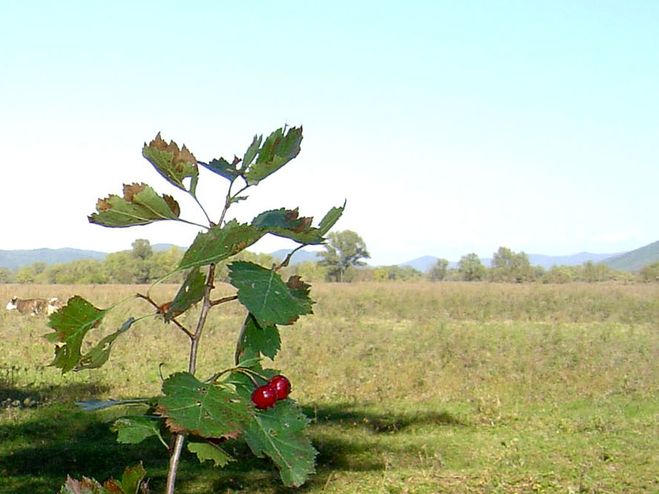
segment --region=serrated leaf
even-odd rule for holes
[[[203,298],[205,287],[205,277],[199,269],[193,269],[188,274],[185,280],[164,315],[166,321],[170,321],[173,317],[186,311],[193,305],[198,302]]]
[[[187,372],[175,373],[163,382],[163,396],[158,399],[158,410],[160,414],[166,417],[166,423],[172,432],[188,432],[203,437],[211,437],[215,438],[233,436],[240,432],[252,414],[246,402],[234,391],[221,385],[203,383]]]
[[[146,472],[141,463],[133,467],[126,468],[123,474],[121,482],[113,479],[108,480],[102,486],[99,482],[92,478],[83,477],[82,480],[76,480],[67,475],[67,480],[60,490],[58,494],[149,494],[149,489],[143,482]]]
[[[107,490],[96,480],[85,477],[80,480],[74,479],[67,475],[67,480],[61,488],[59,494],[109,494]]]
[[[302,140],[302,127],[293,127],[287,130],[283,128],[278,129],[270,134],[258,151],[258,155],[253,163],[244,172],[244,177],[249,185],[255,185],[265,178],[275,172],[299,154],[300,150],[300,144]]]
[[[229,273],[230,283],[238,289],[238,299],[256,319],[261,327],[265,327],[280,324],[285,325],[292,324],[302,315],[312,313],[311,306],[313,302],[307,297],[301,297],[290,289],[282,280],[278,273],[271,269],[267,269],[253,263],[242,261],[235,261],[229,267]]]
[[[274,360],[280,348],[281,342],[279,331],[275,325],[267,326],[262,328],[257,322],[255,318],[250,314],[246,320],[244,337],[241,348],[240,361],[240,366],[246,366],[245,362],[259,357],[262,355]]]
[[[111,430],[118,433],[117,442],[124,444],[137,444],[150,437],[157,436],[160,441],[164,443],[163,439],[160,432],[160,418],[156,417],[141,416],[128,416],[122,417],[114,421]]]
[[[148,489],[142,483],[146,475],[146,471],[141,463],[140,463],[132,467],[127,467],[122,475],[121,485],[122,489],[125,494],[148,494]]]
[[[178,188],[185,191],[191,191],[194,195],[198,176],[197,160],[184,144],[180,150],[177,144],[171,140],[169,144],[162,139],[159,132],[156,137],[148,145],[145,143],[142,154],[167,181]],[[187,177],[191,179],[191,185],[189,189],[185,186],[184,181]]]
[[[246,151],[243,157],[242,162],[242,169],[244,170],[248,168],[252,163],[258,153],[260,147],[262,142],[262,135],[255,135],[252,142]]]
[[[144,225],[163,220],[176,220],[180,214],[180,207],[174,198],[166,194],[160,196],[149,185],[134,183],[129,185],[124,185],[122,197],[113,194],[103,199],[99,199],[96,206],[97,212],[92,214],[88,218],[89,222],[108,227],[129,227],[139,225]]]
[[[260,214],[253,219],[251,225],[265,229],[271,232],[279,230],[285,230],[297,233],[308,231],[311,225],[313,217],[300,217],[298,208],[291,210],[282,208],[274,210],[266,211]]]
[[[179,269],[187,269],[219,262],[232,256],[243,250],[256,242],[266,233],[258,228],[232,220],[222,227],[217,225],[206,232],[199,233],[192,244],[184,255],[179,265]]]
[[[334,207],[329,210],[325,215],[320,222],[318,226],[318,230],[321,236],[326,235],[329,231],[336,223],[340,218],[344,212],[346,205],[345,200],[343,205],[339,207]]]
[[[187,446],[189,451],[197,456],[198,460],[202,463],[209,460],[213,462],[215,467],[224,467],[230,462],[235,460],[231,456],[218,446],[209,443],[189,442]]]
[[[72,370],[78,365],[81,359],[81,346],[84,338],[88,331],[98,326],[106,314],[107,310],[97,308],[80,296],[74,296],[68,300],[67,305],[50,315],[48,326],[56,331],[44,336],[53,343],[64,343],[56,348],[56,355],[51,365],[62,369],[62,373]]]
[[[116,339],[130,328],[135,321],[132,317],[123,323],[119,330],[105,337],[88,352],[81,356],[78,364],[76,365],[75,370],[98,368],[105,364],[109,358],[110,352],[113,344]]]
[[[306,435],[308,420],[297,406],[292,399],[277,401],[275,406],[269,409],[257,412],[244,433],[245,440],[254,454],[259,457],[266,456],[270,457],[279,470],[282,481],[287,487],[297,487],[303,484],[315,470],[315,459],[317,452]]]
[[[274,235],[291,239],[302,244],[309,245],[322,244],[325,240],[324,236],[338,220],[342,214],[345,206],[332,208],[323,218],[318,227],[311,227],[312,217],[299,217],[297,208],[293,210],[288,210],[284,208],[264,212],[260,214],[252,220],[252,225],[261,228]]]
[[[219,157],[221,158],[214,159],[207,163],[200,162],[200,164],[209,170],[225,178],[230,181],[235,180],[240,174],[236,166],[236,159],[230,164],[225,158]]]

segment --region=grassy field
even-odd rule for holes
[[[283,347],[276,365],[293,380],[294,396],[312,420],[311,437],[319,452],[317,474],[298,493],[639,493],[659,491],[659,284],[504,285],[471,283],[413,284],[315,284],[315,314],[282,331]],[[165,375],[186,367],[186,340],[180,334],[154,320],[143,320],[119,340],[108,364],[100,370],[63,375],[48,366],[53,348],[40,336],[47,332],[44,319],[17,315],[0,309],[0,494],[55,493],[67,475],[103,478],[120,475],[125,466],[144,460],[155,493],[163,489],[167,453],[156,440],[129,447],[117,445],[107,423],[122,411],[83,413],[73,403],[80,399],[149,395],[159,392],[158,363]],[[220,470],[201,465],[186,455],[177,481],[180,493],[285,493],[270,462],[254,458],[238,443],[232,451],[239,460]],[[204,376],[229,365],[242,315],[238,305],[227,304],[212,316],[200,358],[199,375]],[[140,287],[118,286],[0,286],[0,302],[13,296],[67,296],[78,292],[102,308],[134,294]],[[108,317],[116,327],[128,316],[148,312],[147,306],[136,299]],[[165,302],[175,288],[158,286],[155,297]]]

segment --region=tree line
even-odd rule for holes
[[[447,259],[438,259],[429,271],[424,273],[410,266],[399,265],[370,267],[364,262],[371,257],[364,241],[355,231],[345,230],[330,233],[324,251],[319,252],[319,261],[313,262],[309,261],[285,267],[284,276],[297,275],[310,282],[326,281],[335,282],[380,281],[482,281],[515,283],[536,282],[550,283],[624,281],[659,281],[659,262],[647,266],[636,274],[615,270],[601,263],[588,262],[577,266],[555,266],[549,269],[531,265],[525,252],[515,252],[507,247],[500,247],[493,255],[491,265],[487,268],[474,252],[463,256],[454,268]],[[131,245],[132,249],[108,254],[102,261],[87,259],[49,265],[39,262],[13,270],[0,267],[0,283],[79,284],[144,284],[154,282],[166,276],[169,281],[181,283],[184,274],[175,270],[183,254],[182,250],[176,247],[154,252],[148,240],[138,239]],[[270,254],[259,254],[245,251],[235,258],[267,266],[275,265],[278,261]],[[228,274],[227,264],[223,263],[216,268],[217,281],[226,281]]]

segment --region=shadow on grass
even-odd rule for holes
[[[149,439],[137,445],[123,445],[116,443],[114,433],[110,431],[109,423],[113,418],[107,414],[81,412],[72,403],[60,403],[29,410],[21,410],[15,413],[26,414],[25,419],[0,426],[0,492],[11,492],[15,494],[31,494],[35,492],[57,492],[68,474],[75,478],[93,477],[99,480],[120,476],[124,468],[142,461],[148,473],[153,492],[163,491],[168,458],[167,450],[156,440]],[[386,467],[382,460],[384,454],[397,454],[394,442],[373,442],[363,435],[395,434],[409,428],[419,426],[461,426],[456,418],[445,412],[397,415],[365,412],[346,404],[338,404],[332,406],[304,408],[305,413],[312,421],[310,431],[314,445],[318,450],[317,473],[301,491],[322,487],[331,473],[338,471],[383,471]],[[276,469],[269,460],[255,458],[243,442],[227,442],[224,447],[237,460],[221,470],[202,465],[186,450],[179,471],[177,484],[179,492],[189,492],[199,485],[212,486],[212,492],[244,491],[249,492],[293,492],[281,486]],[[324,431],[327,425],[339,428],[337,433]],[[76,390],[84,395],[87,390]]]

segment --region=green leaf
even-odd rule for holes
[[[89,222],[108,227],[127,227],[139,225],[144,225],[163,220],[176,220],[180,214],[180,207],[173,197],[167,195],[159,196],[149,185],[134,183],[130,185],[124,185],[123,192],[124,196],[120,197],[113,194],[104,199],[99,199],[96,206],[97,212],[92,214],[88,218]]]
[[[229,180],[230,181],[234,181],[240,174],[236,167],[237,161],[235,160],[230,164],[225,158],[219,157],[221,158],[211,160],[209,163],[198,162],[203,166],[209,170]]]
[[[280,348],[281,342],[279,331],[275,325],[267,326],[262,328],[257,322],[255,318],[250,314],[246,321],[245,331],[240,356],[240,364],[244,366],[244,361],[260,357],[261,354],[274,360]]]
[[[174,317],[189,309],[193,305],[198,302],[203,298],[205,287],[205,275],[198,269],[193,269],[188,274],[184,282],[177,293],[168,309],[166,311],[164,315],[166,321],[170,321]]]
[[[126,468],[122,476],[121,485],[122,489],[125,494],[147,494],[148,490],[147,487],[142,485],[143,480],[146,475],[146,471],[141,463],[134,466]]]
[[[321,236],[325,236],[341,217],[344,211],[346,206],[345,200],[343,205],[339,207],[333,207],[328,211],[320,222],[318,226],[318,231]]]
[[[238,289],[238,299],[256,319],[261,327],[271,326],[277,324],[287,325],[292,324],[302,315],[312,313],[311,306],[313,302],[308,297],[303,297],[282,281],[281,277],[273,270],[264,268],[256,264],[242,261],[235,261],[229,267],[229,275],[231,284]]]
[[[59,494],[109,494],[107,490],[99,483],[94,479],[83,477],[82,480],[77,480],[67,476],[67,480],[60,490]]]
[[[150,417],[143,415],[138,416],[128,416],[122,417],[114,421],[111,430],[118,433],[117,442],[124,444],[137,444],[150,437],[157,436],[160,441],[164,443],[163,439],[160,432],[160,418],[156,417]]]
[[[292,127],[286,131],[285,128],[278,129],[269,135],[258,151],[258,155],[254,163],[247,167],[244,175],[246,180],[249,185],[255,185],[265,178],[275,172],[299,154],[300,150],[300,144],[302,140],[302,127]]]
[[[267,410],[257,411],[244,433],[245,440],[254,454],[259,457],[269,456],[279,469],[282,482],[289,487],[302,485],[315,470],[315,459],[317,452],[306,435],[307,418],[292,400],[286,399],[277,402],[275,406]]]
[[[232,220],[223,227],[215,226],[207,232],[199,233],[192,244],[184,255],[179,265],[179,269],[186,269],[216,263],[232,256],[243,250],[256,242],[265,235],[264,231],[255,227]]]
[[[105,364],[109,358],[110,352],[113,344],[117,337],[118,337],[129,329],[136,320],[132,317],[123,323],[120,329],[113,333],[105,337],[86,354],[81,356],[79,363],[76,365],[75,370],[98,368]]]
[[[173,432],[193,433],[198,436],[215,438],[235,436],[241,431],[251,415],[250,407],[235,391],[222,385],[203,383],[187,372],[175,373],[163,382],[163,396],[158,399],[158,412],[165,417],[169,429]]]
[[[213,462],[215,467],[225,467],[230,461],[235,461],[231,456],[218,446],[210,443],[193,442],[189,442],[187,446],[190,452],[196,454],[198,460],[202,463],[209,460]]]
[[[74,296],[68,300],[67,305],[51,315],[48,325],[56,331],[44,336],[53,343],[65,343],[56,347],[56,355],[51,365],[62,369],[62,374],[76,368],[81,359],[81,346],[84,338],[88,331],[98,326],[108,311],[97,308],[80,296]]]
[[[262,142],[262,135],[255,135],[252,142],[245,153],[242,160],[242,169],[245,170],[250,166],[257,155]]]
[[[102,486],[99,482],[92,478],[83,477],[82,480],[77,480],[67,476],[67,480],[60,490],[58,494],[148,494],[149,490],[146,484],[143,482],[146,472],[141,463],[125,469],[120,482],[113,479],[108,480]]]
[[[290,210],[283,208],[264,212],[255,217],[252,221],[252,225],[261,228],[274,235],[291,239],[299,243],[311,245],[324,243],[325,239],[324,236],[338,220],[342,214],[345,204],[344,206],[332,208],[323,218],[318,227],[312,227],[311,225],[313,218],[309,217],[299,217],[298,209]]]
[[[156,137],[148,145],[145,143],[142,154],[166,180],[179,189],[190,192],[194,195],[198,177],[197,161],[193,154],[187,149],[185,145],[180,149],[176,143],[172,141],[168,144],[161,137],[159,132]],[[187,178],[191,178],[191,182],[190,189],[186,188],[184,181]]]

